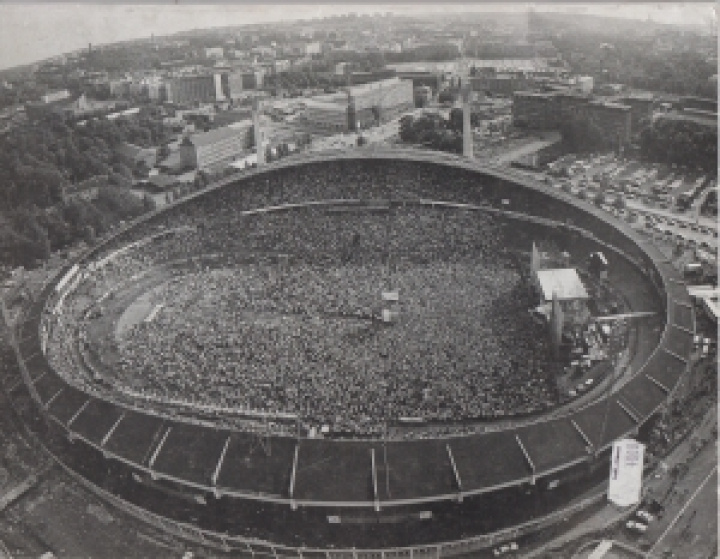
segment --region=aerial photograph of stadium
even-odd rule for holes
[[[616,4],[69,4],[0,5],[0,558],[219,558],[418,559],[445,558],[712,559],[718,557],[718,418],[717,27],[714,3]]]

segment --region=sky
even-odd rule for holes
[[[407,2],[403,4],[381,4],[377,3],[355,4],[341,2],[312,4],[242,3],[209,4],[174,2],[112,4],[56,2],[52,3],[10,3],[0,0],[0,69],[30,63],[56,55],[86,47],[89,43],[104,44],[131,39],[171,34],[183,30],[256,23],[315,18],[354,12],[358,13],[391,12],[399,14],[440,12],[522,12],[532,5],[538,11],[577,11],[591,14],[642,19],[650,18],[657,22],[670,23],[708,24],[715,20],[716,6],[713,2],[644,4],[640,3],[610,4],[525,3],[495,4],[481,2],[472,4]]]

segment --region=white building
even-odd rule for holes
[[[308,55],[312,55],[321,54],[322,50],[322,45],[318,40],[313,42],[307,43],[304,47],[304,54]]]
[[[41,101],[46,104],[52,103],[57,101],[64,100],[70,98],[70,94],[68,90],[59,90],[55,91],[49,92],[41,96]]]
[[[204,49],[205,56],[208,58],[224,58],[224,51],[223,47],[211,47]]]

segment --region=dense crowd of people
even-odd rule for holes
[[[444,422],[539,412],[556,404],[555,369],[543,329],[531,320],[527,310],[534,304],[526,275],[507,251],[504,224],[485,212],[394,204],[391,209],[359,210],[318,206],[245,215],[240,210],[326,199],[402,200],[447,199],[447,191],[476,202],[466,184],[443,184],[440,176],[423,173],[409,165],[393,177],[355,166],[352,174],[339,163],[324,174],[318,169],[290,169],[271,180],[258,176],[256,183],[198,200],[133,231],[135,238],[153,238],[128,250],[110,247],[104,261],[76,291],[95,301],[153,268],[166,267],[166,279],[149,292],[153,320],[139,321],[93,350],[106,365],[102,373],[114,386],[125,386],[162,400],[183,401],[257,412],[296,414],[307,427],[326,428],[339,433],[376,434],[402,418]],[[382,291],[398,290],[397,316],[389,323],[382,321]],[[66,371],[70,362],[55,349],[55,359]],[[67,332],[56,327],[54,338],[58,343]]]

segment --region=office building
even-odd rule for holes
[[[353,127],[353,117],[355,122],[354,126],[363,128],[388,121],[414,108],[414,99],[413,82],[396,77],[349,88],[349,105],[351,113],[349,126]]]
[[[204,49],[205,57],[208,58],[214,58],[219,59],[224,57],[224,51],[223,47],[210,47]]]
[[[535,80],[520,72],[518,73],[500,73],[493,75],[487,75],[472,77],[469,79],[473,91],[486,93],[494,95],[501,95],[510,96],[517,91],[526,91],[532,89],[535,84]]]
[[[516,127],[538,130],[556,129],[559,125],[559,105],[557,96],[553,93],[521,92],[515,92],[513,96],[513,104],[512,109],[513,123]]]
[[[178,77],[170,79],[166,82],[166,97],[168,102],[178,105],[191,105],[199,103],[207,103],[217,100],[216,77],[212,74],[196,75]]]
[[[68,90],[58,90],[49,92],[41,96],[42,103],[47,104],[69,99],[70,98],[70,94]]]
[[[320,100],[311,98],[302,100],[305,107],[301,119],[310,129],[328,132],[344,132],[348,131],[348,114],[347,97],[345,97],[346,101],[345,103],[328,100]]]
[[[337,132],[352,131],[388,121],[414,108],[414,94],[412,81],[395,78],[354,86],[343,92],[304,99],[305,109],[302,118],[310,128]]]
[[[304,45],[304,55],[316,55],[321,54],[322,50],[322,46],[320,42],[314,41]]]
[[[231,126],[220,128],[203,133],[194,134],[184,139],[180,145],[180,157],[184,167],[213,171],[228,165],[245,154],[251,145],[251,138],[252,120],[247,120],[235,123]]]
[[[652,125],[654,101],[654,95],[649,94],[633,94],[620,98],[619,102],[630,107],[631,123],[631,133],[635,135],[639,134],[644,126]]]

